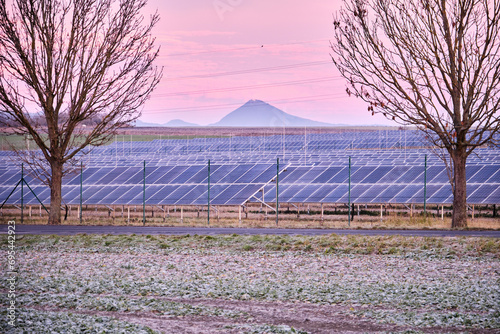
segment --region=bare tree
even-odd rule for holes
[[[51,197],[49,224],[59,224],[61,216],[61,187],[64,165],[72,162],[85,147],[100,145],[107,142],[117,129],[128,124],[139,117],[141,107],[160,80],[162,70],[152,66],[160,50],[155,47],[151,31],[160,18],[156,12],[146,24],[140,12],[146,4],[145,0],[14,0],[12,6],[7,6],[5,0],[0,0],[0,111],[4,120],[16,125],[16,133],[29,135],[39,148],[45,163],[40,163],[32,169],[42,169],[47,166]],[[91,126],[84,127],[90,120],[99,120]]]
[[[344,0],[344,6],[334,19],[333,61],[348,83],[347,92],[366,101],[372,114],[381,113],[387,118],[399,123],[416,125],[438,147],[446,150],[451,162],[452,189],[454,197],[452,227],[467,227],[466,196],[466,172],[465,168],[467,157],[478,147],[495,143],[495,136],[499,133],[500,75],[500,0]]]

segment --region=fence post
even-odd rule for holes
[[[146,211],[145,213],[146,207],[145,209],[146,201],[146,160],[144,160],[143,165],[144,166],[143,169],[143,226],[145,226],[146,218]]]
[[[21,224],[23,223],[24,211],[24,186],[23,188],[24,182],[24,164],[22,164],[21,169]]]
[[[211,172],[210,159],[208,161],[208,202],[207,219],[207,225],[211,224],[210,223],[210,176]]]
[[[80,201],[79,216],[80,224],[82,224],[83,208],[83,162],[81,161],[80,180]]]
[[[427,186],[427,155],[425,155],[424,175],[424,215],[426,218],[426,204]]]
[[[277,164],[276,183],[276,225],[278,225],[279,215],[279,156],[277,159]]]
[[[349,156],[349,166],[348,171],[349,169],[348,184],[348,227],[350,227],[351,223],[351,156]]]

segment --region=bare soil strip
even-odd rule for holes
[[[245,316],[234,319],[221,316],[171,316],[161,315],[156,312],[122,312],[96,311],[67,309],[52,307],[34,307],[36,311],[67,312],[105,317],[112,317],[120,320],[145,326],[163,333],[242,333],[241,326],[246,325],[285,325],[293,328],[311,333],[376,333],[399,332],[444,333],[452,333],[491,334],[500,332],[496,329],[479,329],[448,327],[412,327],[378,323],[368,319],[349,314],[349,307],[338,305],[318,305],[306,303],[272,302],[208,299],[158,298],[162,299],[187,304],[216,307],[234,311],[244,312]]]

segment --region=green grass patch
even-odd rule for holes
[[[120,252],[126,249],[136,252],[147,252],[155,250],[176,250],[185,248],[210,249],[220,248],[230,250],[238,250],[308,252],[327,254],[354,254],[409,255],[449,257],[474,256],[492,256],[500,259],[500,239],[492,238],[461,237],[459,238],[383,236],[336,235],[310,236],[268,236],[254,235],[250,236],[218,235],[193,236],[187,235],[162,236],[140,235],[94,235],[80,234],[73,236],[26,235],[21,239],[16,240],[16,247],[23,250],[42,249],[58,251],[63,244],[65,248],[74,249],[111,252]],[[3,244],[7,243],[7,236],[3,234],[0,239]]]

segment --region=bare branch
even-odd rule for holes
[[[455,205],[463,208],[460,220],[465,220],[465,161],[475,148],[496,143],[500,125],[500,0],[495,0],[344,0],[344,7],[334,18],[333,62],[347,81],[347,93],[366,101],[372,114],[380,113],[400,124],[415,124],[437,148],[445,149],[452,160],[442,159],[449,168],[454,185]],[[459,196],[464,203],[456,202]]]
[[[100,145],[107,142],[116,131],[139,117],[141,108],[161,79],[162,70],[152,65],[160,52],[151,33],[159,18],[158,13],[153,14],[149,22],[145,22],[141,13],[147,0],[15,0],[11,8],[7,8],[6,1],[0,1],[0,110],[3,120],[16,125],[16,133],[29,135],[40,149],[37,158],[29,151],[17,153],[26,155],[24,160],[31,163],[50,183],[52,187],[58,187],[60,196],[60,179],[65,172],[62,166],[66,164],[71,165],[85,147]],[[45,161],[45,166],[39,163],[40,153]],[[84,124],[88,126],[85,130],[81,129]]]

